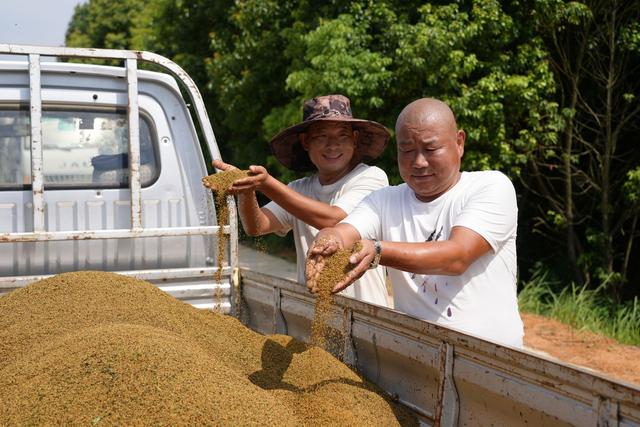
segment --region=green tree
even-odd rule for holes
[[[531,186],[542,199],[539,222],[552,238],[563,236],[570,269],[578,283],[610,281],[613,295],[619,298],[624,284],[628,279],[634,239],[638,237],[637,226],[637,204],[628,203],[635,176],[630,171],[639,164],[640,156],[634,141],[640,120],[640,104],[638,100],[640,85],[637,74],[640,69],[640,3],[611,0],[589,0],[582,3],[559,0],[544,0],[536,3],[535,15],[537,28],[549,48],[551,62],[559,88],[558,99],[562,107],[566,124],[560,144],[542,144],[531,165],[533,174]]]
[[[553,100],[555,86],[541,39],[519,32],[512,18],[502,10],[499,2],[490,0],[478,0],[466,5],[450,4],[439,6],[427,4],[419,8],[411,23],[406,14],[398,14],[387,4],[376,2],[352,3],[348,12],[330,20],[322,21],[318,27],[296,39],[298,58],[291,61],[290,72],[286,79],[286,88],[293,93],[288,104],[272,110],[265,120],[266,135],[298,119],[293,113],[299,108],[301,100],[316,93],[343,92],[352,99],[355,111],[392,127],[401,107],[421,96],[439,97],[449,102],[457,113],[460,124],[467,130],[469,138],[465,158],[465,167],[472,169],[498,168],[517,178],[531,154],[542,141],[555,141],[560,124],[557,105]],[[395,171],[395,153],[389,149],[383,161],[387,171]],[[392,182],[398,182],[400,177],[392,172]]]
[[[234,162],[241,164],[264,163],[270,152],[267,142],[272,135],[265,135],[262,125],[263,118],[273,109],[286,105],[293,95],[284,86],[292,61],[296,62],[299,48],[297,37],[315,27],[323,16],[334,16],[345,7],[343,3],[335,0],[321,3],[266,0],[238,0],[227,13],[230,30],[225,34],[211,32],[211,44],[215,53],[208,60],[208,70],[212,87],[217,93],[220,101],[218,108],[225,134],[226,151]]]
[[[146,4],[146,0],[122,0],[117,2],[106,0],[91,0],[86,3],[77,5],[66,32],[66,45],[72,47],[92,47],[112,49],[129,49],[133,47],[131,43],[133,23],[137,16],[141,15]]]
[[[132,36],[132,45],[137,49],[152,51],[163,55],[174,61],[186,70],[197,85],[201,93],[209,114],[217,140],[222,146],[223,155],[227,153],[224,142],[228,137],[223,124],[222,115],[219,108],[221,104],[219,91],[211,84],[207,71],[208,63],[215,54],[211,41],[214,34],[222,40],[227,40],[231,37],[227,14],[234,2],[230,0],[188,0],[147,0],[147,4],[143,12],[133,21]]]
[[[637,247],[639,202],[638,151],[634,146],[640,115],[637,72],[640,61],[639,3],[616,0],[540,0],[533,2],[487,0],[423,1],[364,0],[315,2],[286,0],[129,0],[109,3],[104,0],[91,0],[77,8],[67,34],[67,45],[153,50],[178,62],[194,77],[204,95],[224,157],[241,166],[260,162],[285,179],[295,178],[269,155],[268,140],[280,130],[300,120],[302,100],[318,94],[343,93],[351,98],[354,113],[393,128],[398,113],[408,102],[423,96],[439,97],[451,104],[468,136],[463,167],[467,169],[500,169],[515,179],[520,197],[520,272],[525,273],[534,260],[546,260],[559,274],[582,283],[616,282],[615,293],[620,296],[624,285],[638,280]],[[379,161],[393,183],[399,183],[393,147]]]

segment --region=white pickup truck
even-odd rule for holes
[[[216,282],[218,228],[211,194],[200,183],[206,174],[205,151],[212,159],[220,157],[214,134],[197,86],[179,66],[164,57],[147,52],[31,46],[0,44],[0,55],[15,55],[15,60],[0,60],[0,295],[55,273],[80,270],[103,270],[146,279],[177,298],[201,308],[220,308],[260,333],[284,333],[308,342],[315,301],[302,285],[254,270],[238,268],[238,226],[233,198],[228,198],[231,222],[222,228],[228,241],[220,282]],[[640,388],[524,351],[505,347],[384,308],[336,296],[334,326],[347,332],[343,360],[415,412],[422,424],[439,426],[472,425],[516,426],[521,425],[640,426]],[[43,61],[42,57],[111,59],[122,60],[122,67]],[[140,63],[151,63],[163,73],[138,70]],[[200,127],[197,133],[192,115]]]

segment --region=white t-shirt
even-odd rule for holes
[[[480,234],[490,245],[492,250],[475,261],[463,274],[456,276],[414,274],[391,268],[387,270],[392,283],[395,308],[414,316],[460,330],[493,341],[513,346],[522,346],[523,324],[518,311],[516,285],[517,264],[516,253],[517,206],[514,187],[505,175],[496,171],[463,172],[459,181],[453,188],[432,202],[421,202],[406,184],[381,189],[372,193],[342,221],[355,227],[363,239],[377,238],[383,241],[410,242],[440,241],[448,239],[454,226],[463,226]]]
[[[379,168],[360,163],[354,169],[336,182],[328,185],[321,185],[317,174],[293,181],[287,185],[299,193],[324,203],[341,208],[347,214],[353,210],[363,199],[373,191],[388,186],[388,179],[385,172]],[[273,201],[264,206],[276,217],[283,227],[277,234],[285,235],[289,230],[293,229],[297,256],[297,264],[298,282],[306,283],[305,272],[306,255],[318,232],[316,228],[303,222]],[[344,290],[340,294],[385,307],[388,307],[387,293],[385,282],[385,270],[382,266],[364,274],[354,285]]]

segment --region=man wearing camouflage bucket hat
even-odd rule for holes
[[[239,214],[246,233],[252,236],[274,233],[283,236],[293,229],[297,255],[298,282],[305,283],[305,262],[308,249],[319,229],[332,226],[342,220],[365,197],[373,191],[388,185],[388,180],[384,171],[377,167],[369,166],[364,163],[381,155],[391,135],[383,125],[372,121],[354,118],[351,111],[349,99],[341,94],[316,97],[305,102],[303,108],[303,121],[280,132],[270,142],[273,154],[283,165],[292,170],[301,172],[314,171],[311,175],[294,181],[286,185],[271,176],[263,166],[250,165],[251,176],[234,182],[230,192],[238,195]],[[385,270],[378,268],[365,273],[355,284],[341,294],[383,306],[388,306],[385,282]],[[259,191],[272,200],[263,207],[259,207],[255,191]],[[221,171],[234,167],[216,159],[212,164]]]

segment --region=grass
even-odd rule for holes
[[[604,289],[606,283],[595,289],[589,289],[585,286],[580,288],[574,284],[558,290],[558,283],[550,280],[546,272],[537,272],[532,277],[530,281],[524,284],[518,296],[520,310],[552,318],[569,325],[580,330],[587,330],[610,337],[622,343],[640,346],[640,302],[637,297],[623,304],[617,304],[605,295]]]

